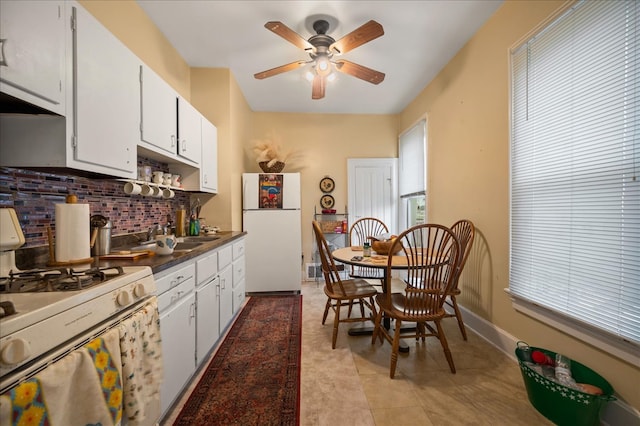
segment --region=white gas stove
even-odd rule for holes
[[[97,268],[86,266],[70,268],[58,268],[30,271],[20,271],[15,268],[13,248],[5,250],[10,244],[0,235],[1,256],[5,257],[0,275],[0,391],[31,372],[39,369],[51,361],[52,353],[63,353],[72,342],[81,342],[116,324],[122,317],[135,311],[157,291],[151,268],[144,266]],[[0,209],[0,218],[4,223],[0,233],[7,235],[7,216],[6,209]],[[21,229],[16,225],[19,236],[24,240]]]

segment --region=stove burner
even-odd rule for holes
[[[63,268],[43,270],[21,271],[16,273],[10,272],[8,277],[0,278],[0,293],[12,293],[79,290],[85,289],[106,281],[117,276],[124,274],[123,267],[106,267],[104,268],[94,267],[86,270],[77,271],[72,268],[67,269]]]

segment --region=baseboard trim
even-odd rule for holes
[[[475,332],[488,342],[499,350],[504,353],[516,363],[515,348],[519,339],[515,337],[460,305],[459,306],[464,319],[465,326]],[[610,426],[622,425],[633,426],[640,426],[640,411],[620,400],[616,400],[606,405],[605,409],[601,415],[601,421],[603,425]]]

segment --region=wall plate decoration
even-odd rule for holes
[[[329,193],[333,191],[335,187],[335,183],[333,179],[327,176],[320,180],[320,188],[323,193]]]
[[[328,194],[324,194],[321,198],[320,200],[320,204],[323,209],[329,209],[333,207],[335,203],[334,197]]]

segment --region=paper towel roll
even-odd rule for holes
[[[90,258],[90,228],[89,224],[90,210],[88,204],[67,204],[55,204],[55,223],[56,235],[55,239],[56,257],[56,262],[73,262],[71,261]]]

